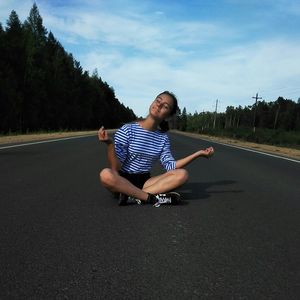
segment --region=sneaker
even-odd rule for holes
[[[140,205],[143,204],[143,201],[142,201],[131,196],[128,196],[128,198],[127,203],[132,204],[136,204]]]
[[[118,204],[119,206],[123,206],[127,205],[128,196],[122,193],[119,193],[119,197]]]
[[[133,198],[136,204],[141,205],[142,205],[144,201],[142,201],[139,199]]]
[[[175,205],[179,203],[180,201],[180,197],[181,197],[179,193],[175,192],[168,192],[170,193],[160,194],[155,195],[156,200],[157,200],[155,204],[154,205],[155,207],[159,207],[162,204],[170,204]]]

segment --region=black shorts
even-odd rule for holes
[[[121,171],[119,171],[120,176],[124,177],[125,178],[129,181],[134,185],[139,188],[142,189],[145,183],[151,176],[149,172],[147,173],[128,173]]]

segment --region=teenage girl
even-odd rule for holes
[[[165,203],[178,203],[180,196],[179,194],[171,191],[184,184],[188,178],[188,172],[183,168],[198,157],[210,158],[214,153],[214,149],[210,147],[206,149],[197,151],[190,155],[178,160],[174,159],[170,149],[170,144],[168,136],[166,132],[168,130],[166,120],[177,112],[178,108],[178,101],[173,93],[166,91],[159,94],[152,103],[149,109],[149,113],[146,119],[123,125],[115,134],[114,142],[105,129],[101,127],[98,132],[98,136],[99,140],[107,145],[107,152],[110,168],[103,169],[100,173],[100,180],[103,185],[111,191],[115,193],[120,193],[119,205],[125,205],[129,196],[140,202],[156,204]],[[150,172],[153,165],[158,159],[166,172],[160,175],[151,177]]]

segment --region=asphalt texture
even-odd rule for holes
[[[285,299],[300,299],[300,163],[254,153],[171,133],[170,137],[174,156],[180,158],[194,151],[211,145],[215,147],[215,156],[210,160],[199,158],[187,167],[190,175],[188,183],[178,190],[184,199],[181,205],[155,208],[150,205],[130,205],[119,207],[115,199],[99,182],[99,171],[107,166],[105,145],[99,143],[95,136],[0,150],[0,299]],[[160,168],[157,164],[153,170],[153,174],[160,172]]]

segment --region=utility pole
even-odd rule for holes
[[[256,115],[257,105],[257,101],[258,99],[262,99],[262,97],[258,97],[258,93],[256,93],[256,96],[251,98],[256,99],[255,102],[254,114],[253,123],[253,131],[255,134],[256,126]]]
[[[280,110],[280,101],[278,104],[278,108],[276,112],[274,123],[273,129],[276,129],[278,118]]]
[[[218,98],[216,101],[216,104],[214,116],[213,129],[215,129],[216,120],[217,112],[218,102]]]

